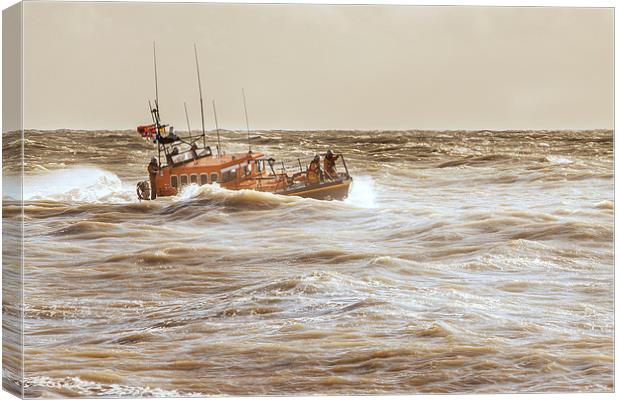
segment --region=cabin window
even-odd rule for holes
[[[171,186],[177,188],[178,188],[178,177],[176,175],[172,175],[171,178]]]
[[[195,184],[197,184],[197,175],[193,174],[190,177],[190,183]]]
[[[236,179],[237,172],[236,169],[235,169],[224,172],[222,175],[222,182],[228,182],[232,181]]]
[[[188,184],[188,179],[187,175],[182,175],[181,174],[180,179],[181,186],[184,186]]]
[[[206,174],[201,174],[200,177],[200,185],[203,185],[208,184],[208,175]]]
[[[218,173],[214,172],[215,173],[211,173],[211,183],[215,183],[218,182]]]

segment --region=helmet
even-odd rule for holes
[[[327,153],[325,154],[330,157],[333,156],[334,153],[333,152],[331,149],[328,149]]]
[[[315,161],[319,161],[320,160],[320,156],[319,155],[315,155],[314,159]]]
[[[152,157],[151,159],[151,163],[157,163],[157,161],[156,157]]]

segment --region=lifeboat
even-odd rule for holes
[[[178,194],[184,186],[192,184],[200,185],[217,184],[229,190],[253,190],[281,195],[306,197],[321,200],[342,200],[347,197],[352,180],[343,156],[339,153],[336,158],[340,160],[340,171],[331,171],[332,175],[320,168],[316,171],[314,179],[309,179],[308,164],[299,159],[293,165],[285,163],[263,153],[251,151],[239,153],[220,154],[218,145],[216,155],[206,143],[205,135],[183,138],[170,132],[166,136],[155,134],[154,142],[157,146],[157,155],[151,160],[155,165],[148,168],[151,172],[149,181],[138,182],[137,191],[139,200],[151,200],[157,197],[173,196]],[[158,110],[153,108],[152,112],[155,122],[153,131],[165,133],[167,126],[160,124]],[[144,137],[142,131],[142,126],[137,129],[139,134]]]
[[[158,163],[158,171],[154,183],[156,196],[174,196],[185,186],[192,184],[203,185],[216,183],[229,190],[253,190],[281,195],[307,197],[322,200],[342,200],[347,197],[352,180],[348,172],[338,173],[334,178],[326,178],[324,172],[318,182],[308,183],[307,172],[300,168],[294,173],[289,172],[283,163],[277,165],[276,160],[259,152],[238,153],[219,155],[213,155],[209,146],[201,149],[190,145],[189,149],[174,155],[166,154],[166,163],[162,165]],[[177,148],[178,144],[170,143]],[[149,185],[153,184],[152,179]]]

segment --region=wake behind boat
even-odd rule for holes
[[[192,184],[204,185],[218,183],[221,187],[231,190],[254,190],[282,195],[306,197],[322,200],[344,200],[348,195],[352,179],[342,154],[335,154],[330,150],[323,156],[323,164],[321,168],[321,158],[318,154],[309,163],[298,159],[294,165],[285,163],[263,153],[252,151],[245,95],[243,90],[244,107],[248,137],[248,152],[225,154],[221,148],[215,101],[212,102],[217,133],[216,155],[206,143],[203,102],[197,51],[195,46],[195,53],[200,99],[202,123],[202,135],[192,137],[185,106],[189,137],[177,136],[172,127],[161,122],[159,107],[157,85],[157,67],[154,46],[154,55],[156,98],[154,107],[148,102],[153,124],[138,126],[137,131],[141,136],[157,145],[157,156],[153,156],[148,166],[149,180],[139,182],[136,189],[139,200],[153,200],[159,196],[174,196],[185,186]],[[344,172],[338,170],[337,165],[338,159]]]

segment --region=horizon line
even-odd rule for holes
[[[479,132],[486,131],[493,132],[548,131],[614,131],[615,127],[608,128],[598,127],[592,127],[590,128],[388,128],[384,129],[370,128],[323,128],[319,129],[313,128],[282,128],[250,129],[249,132],[267,132],[274,131],[297,132],[306,132],[310,131],[319,132],[339,131],[348,132],[396,132],[419,131],[448,132],[460,131],[471,132]],[[46,128],[22,128],[22,129],[3,131],[2,134],[23,131],[79,131],[92,132],[105,131],[107,132],[136,131],[136,128]],[[247,132],[247,128],[230,129],[232,128],[219,128],[220,131],[237,132]],[[217,132],[216,128],[206,129],[206,132]],[[200,129],[192,129],[192,133],[196,132],[201,133]],[[180,132],[190,132],[184,129],[174,130]]]

